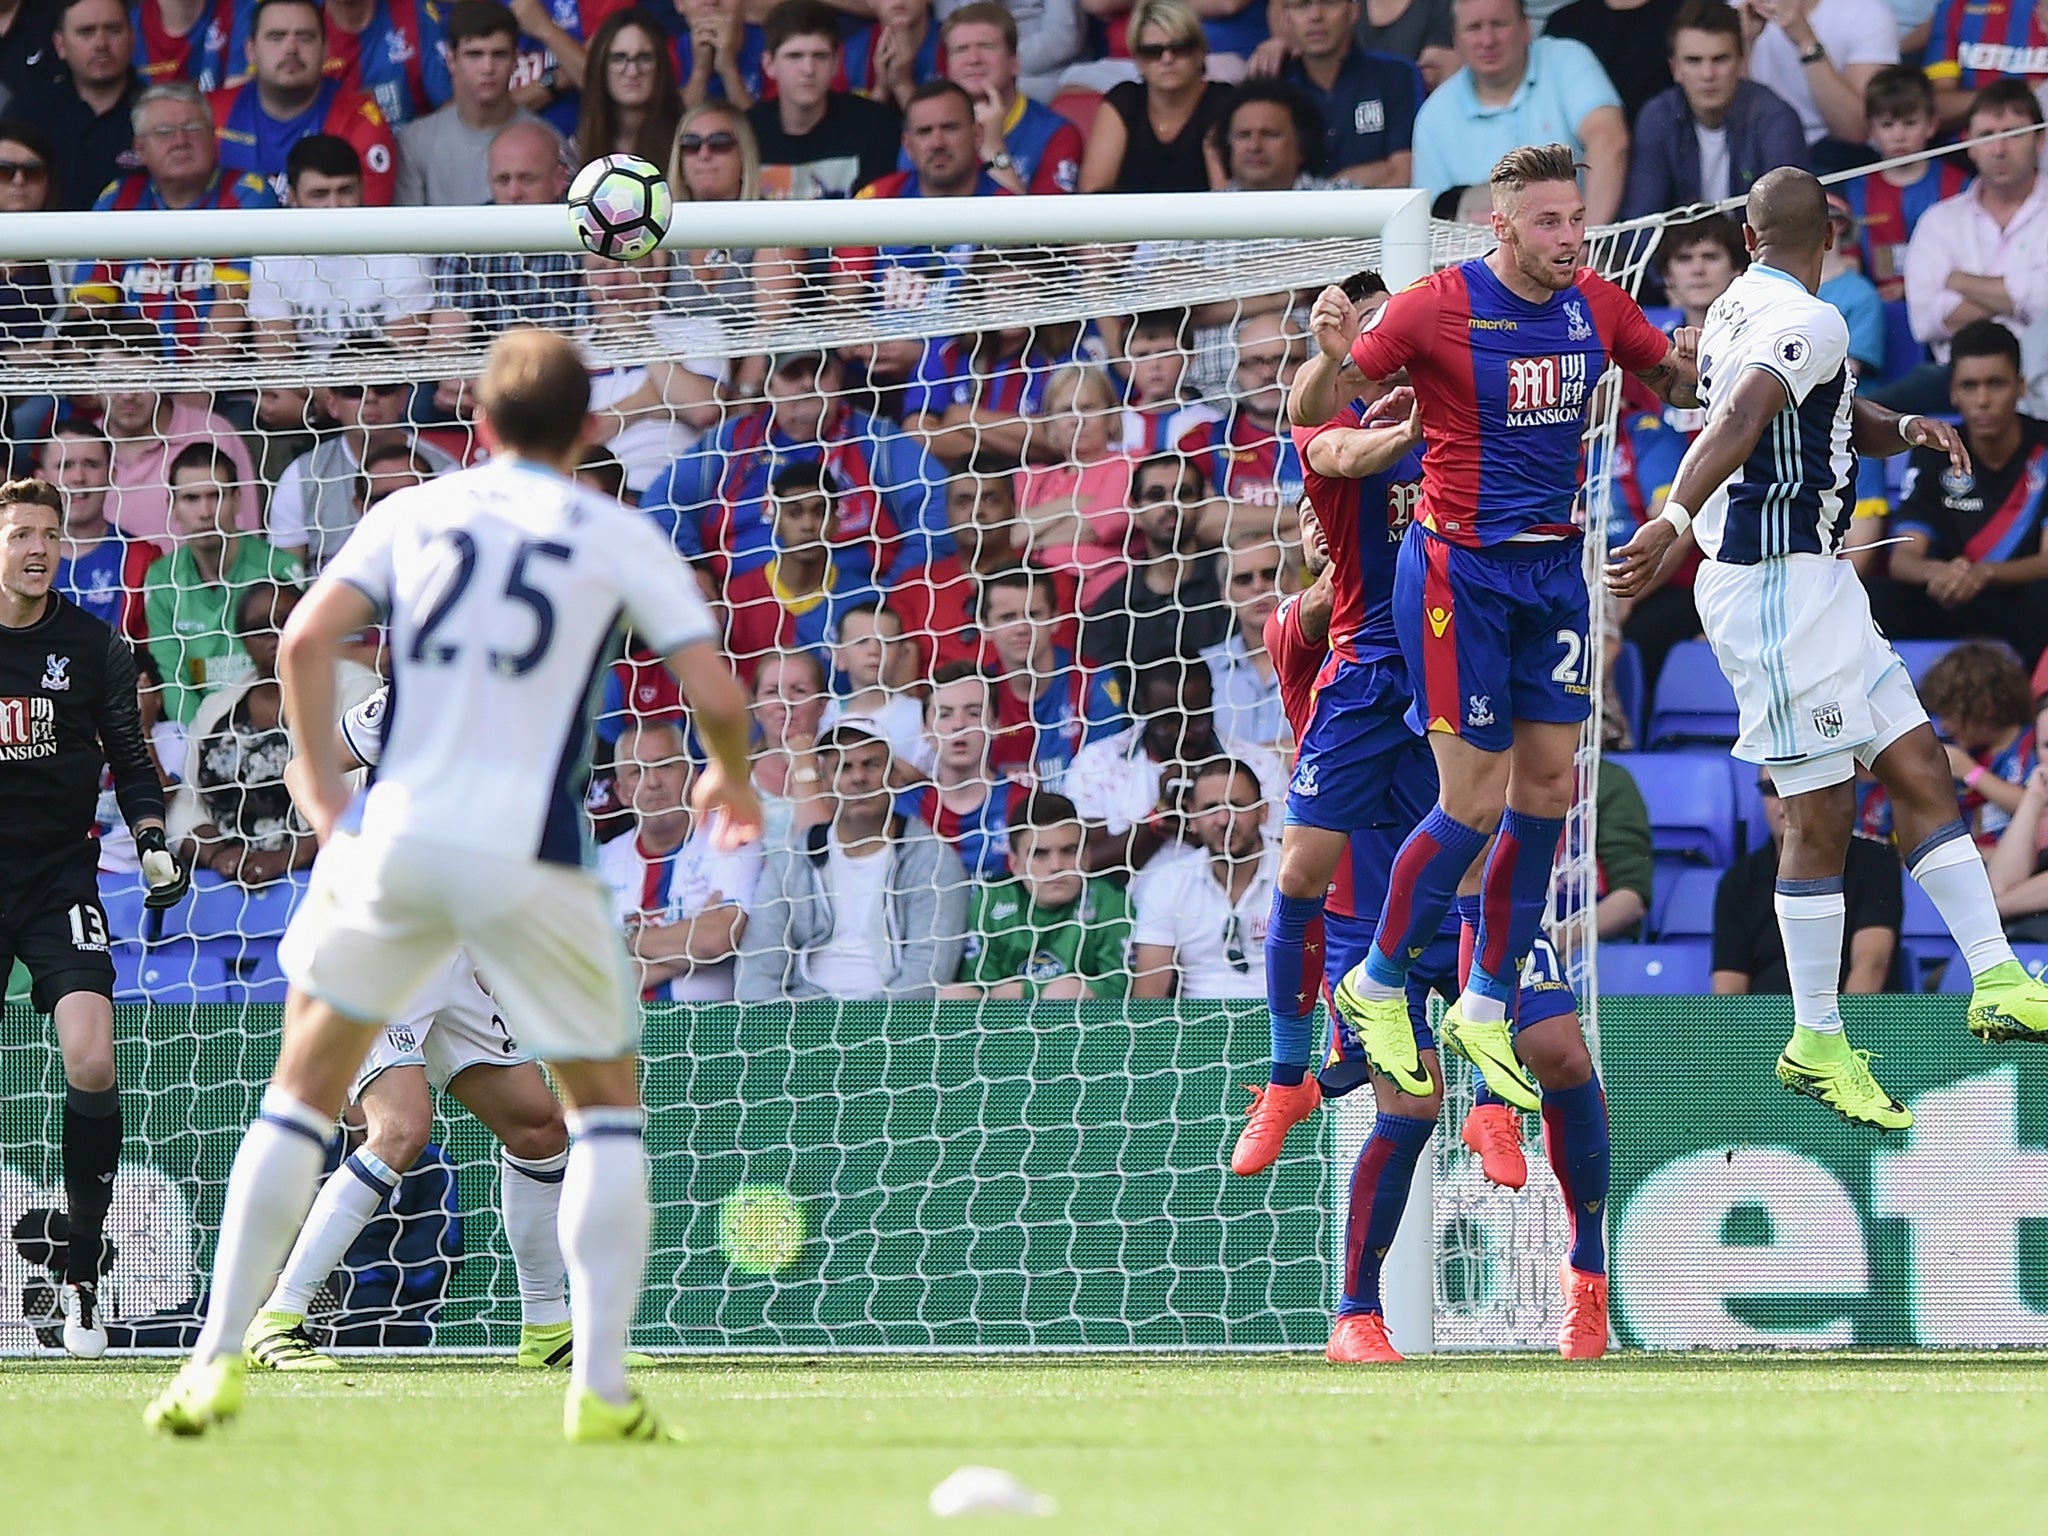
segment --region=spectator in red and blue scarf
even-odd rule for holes
[[[338,136],[354,148],[361,163],[363,204],[384,207],[393,201],[397,155],[391,129],[373,99],[321,75],[326,44],[321,10],[312,0],[258,0],[252,14],[249,47],[252,76],[247,82],[214,93],[210,100],[218,135],[220,163],[227,172],[261,177],[279,201],[288,193],[287,157],[293,145],[312,133]]]
[[[772,474],[791,460],[820,460],[835,490],[837,561],[862,580],[879,573],[893,580],[952,548],[939,489],[946,474],[915,438],[848,405],[842,393],[842,366],[829,352],[778,353],[772,360],[763,403],[728,420],[649,484],[640,503],[687,557],[707,560],[718,577],[764,565],[774,551],[766,505]]]
[[[95,201],[95,210],[274,208],[278,202],[260,177],[225,173],[218,165],[213,121],[204,98],[190,83],[176,82],[148,87],[137,100],[135,146],[144,169],[116,181]],[[146,258],[100,262],[73,290],[73,300],[85,310],[127,311],[152,323],[168,355],[210,352],[231,346],[247,327],[248,262],[228,255],[198,260]]]

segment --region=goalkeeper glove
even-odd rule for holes
[[[144,905],[150,909],[165,909],[176,905],[189,890],[190,873],[167,848],[164,831],[158,827],[146,827],[135,834],[141,869],[148,889]]]

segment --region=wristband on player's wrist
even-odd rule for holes
[[[1668,497],[1658,515],[1660,520],[1667,523],[1681,536],[1689,529],[1694,519],[1692,512],[1683,505]]]
[[[1896,423],[1896,428],[1902,442],[1912,443],[1912,439],[1910,435],[1911,424],[1922,419],[1921,413],[1906,413],[1899,416]]]

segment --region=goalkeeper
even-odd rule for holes
[[[0,977],[21,959],[33,977],[32,1005],[53,1018],[66,1077],[61,1146],[69,1241],[60,1293],[65,1349],[80,1358],[98,1358],[108,1345],[96,1298],[104,1231],[124,1137],[114,1046],[112,998],[114,978],[106,916],[98,896],[95,812],[103,771],[110,765],[122,814],[134,835],[152,907],[172,906],[186,891],[189,877],[166,847],[162,786],[145,745],[138,709],[136,663],[127,641],[53,588],[61,553],[62,495],[53,484],[32,478],[0,484],[0,808]]]
[[[1072,800],[1050,791],[1033,791],[1012,820],[1009,836],[1011,879],[977,889],[965,960],[966,980],[941,989],[943,999],[1077,999],[1123,997],[1129,989],[1130,906],[1123,892],[1107,879],[1087,876],[1081,867],[1084,841],[1081,817]]]

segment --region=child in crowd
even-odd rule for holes
[[[1969,180],[1967,168],[1953,160],[1929,158],[1850,179],[1839,186],[1860,239],[1865,271],[1885,303],[1904,300],[1904,260],[1907,243],[1918,219],[1933,203],[1960,193]],[[1864,95],[1870,142],[1882,161],[1919,154],[1934,144],[1939,128],[1932,85],[1918,68],[1899,64],[1879,70],[1866,85]]]
[[[1919,693],[1938,730],[1949,739],[1948,753],[1959,791],[1963,813],[1981,847],[1993,847],[2017,806],[2036,759],[2034,717],[2027,675],[2014,651],[1999,641],[1970,641],[1956,646],[1931,667],[1920,684]]]
[[[915,692],[916,648],[904,642],[902,616],[871,598],[856,602],[839,613],[832,651],[834,696],[826,706],[820,731],[826,731],[843,718],[865,719],[885,738],[898,765],[929,760],[923,745],[923,708]]]
[[[1124,404],[1121,438],[1124,450],[1139,458],[1171,450],[1194,426],[1221,416],[1215,407],[1192,398],[1187,386],[1188,363],[1194,351],[1194,328],[1188,311],[1181,309],[1151,311],[1134,317],[1123,342]]]

